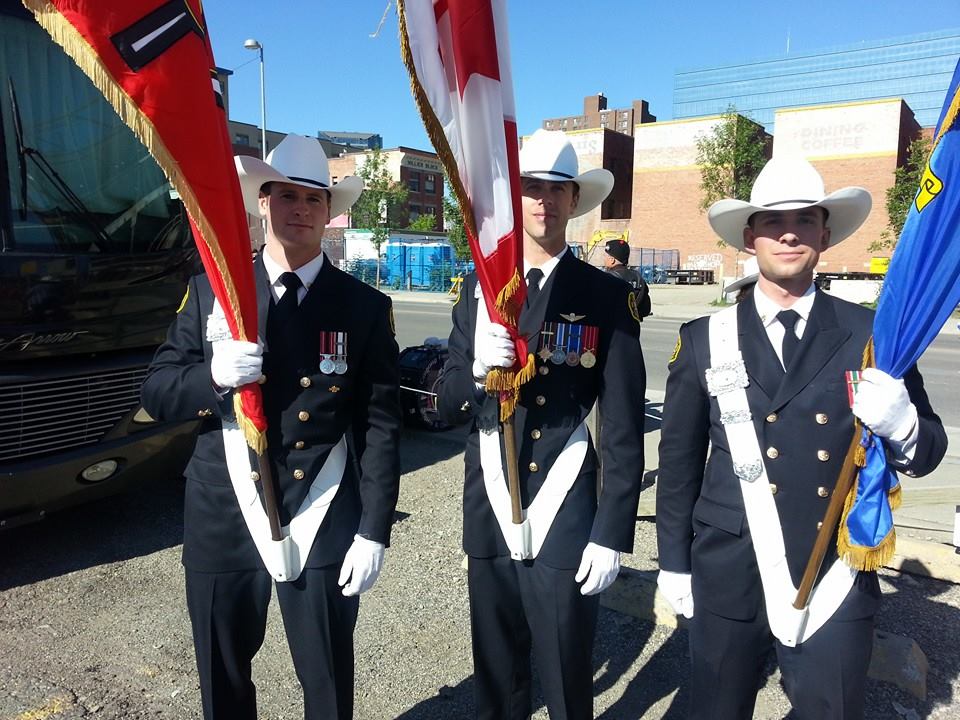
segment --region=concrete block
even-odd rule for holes
[[[874,644],[868,674],[870,678],[894,684],[922,701],[926,700],[926,679],[929,666],[927,658],[922,650],[913,639],[884,631],[876,630],[874,636]]]
[[[662,626],[674,628],[678,627],[678,618],[669,604],[657,591],[656,571],[641,571],[631,568],[621,567],[617,580],[600,595],[600,602],[602,606],[639,619],[650,621]]]
[[[953,546],[944,544],[898,537],[896,543],[896,553],[887,566],[892,569],[960,584],[960,557]]]

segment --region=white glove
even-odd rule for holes
[[[897,379],[875,368],[867,368],[862,373],[861,380],[856,393],[852,410],[854,415],[877,436],[899,442],[910,437],[918,421],[917,409],[911,402],[903,380]]]
[[[693,617],[694,611],[694,602],[692,592],[691,573],[680,573],[661,570],[658,574],[657,583],[659,590],[677,614],[689,619]]]
[[[384,558],[385,546],[381,543],[364,538],[359,535],[355,535],[353,543],[346,553],[337,584],[343,587],[342,594],[349,597],[361,594],[372,587],[380,574]]]
[[[211,362],[211,372],[213,383],[219,388],[233,388],[257,381],[261,375],[262,365],[262,346],[251,342],[234,340],[220,340],[213,343],[213,354]]]
[[[601,592],[613,583],[619,573],[620,561],[620,552],[589,542],[584,549],[581,562],[575,577],[576,582],[583,582],[580,592],[584,595],[593,595]]]
[[[497,324],[490,324],[486,332],[477,339],[474,355],[475,359],[472,368],[474,379],[481,382],[485,379],[490,370],[496,367],[511,367],[515,362],[516,358],[514,341],[512,340],[508,331],[504,326]]]

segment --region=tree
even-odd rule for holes
[[[376,287],[380,286],[380,259],[382,246],[389,238],[391,228],[402,227],[404,206],[409,195],[406,187],[392,178],[383,155],[380,149],[376,149],[365,155],[365,162],[357,169],[357,176],[364,181],[364,189],[352,210],[352,223],[354,227],[372,230],[371,240],[377,255]]]
[[[754,182],[768,158],[769,139],[762,125],[737,112],[732,104],[722,116],[722,120],[708,133],[698,138],[696,162],[700,168],[702,197],[700,204],[701,210],[705,210],[718,200],[726,198],[748,200]]]
[[[443,198],[443,209],[444,219],[449,241],[453,249],[456,259],[463,261],[471,259],[470,250],[462,213],[459,205],[455,199],[448,195]],[[449,181],[446,186],[449,187]]]
[[[436,221],[436,216],[431,214],[419,214],[419,216],[409,224],[408,229],[417,232],[431,231],[435,229]]]
[[[904,225],[919,188],[921,179],[932,149],[931,141],[925,137],[919,137],[911,142],[908,147],[904,164],[896,169],[893,184],[886,192],[886,208],[888,216],[888,226],[881,234],[879,239],[871,243],[868,249],[872,252],[891,251],[895,248]]]

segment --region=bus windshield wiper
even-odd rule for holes
[[[111,239],[93,213],[85,205],[81,199],[46,159],[40,150],[27,146],[24,137],[22,122],[12,76],[8,76],[9,90],[21,184],[21,220],[26,218],[28,195],[28,181],[27,160],[33,160],[39,171],[70,205],[75,213],[82,219],[90,230],[109,247]]]

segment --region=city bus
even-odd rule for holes
[[[192,449],[197,423],[164,424],[154,421],[139,405],[140,388],[150,361],[182,299],[188,277],[201,269],[183,206],[153,158],[85,76],[15,0],[0,0],[0,530],[38,520],[57,510],[149,483],[178,477]]]

